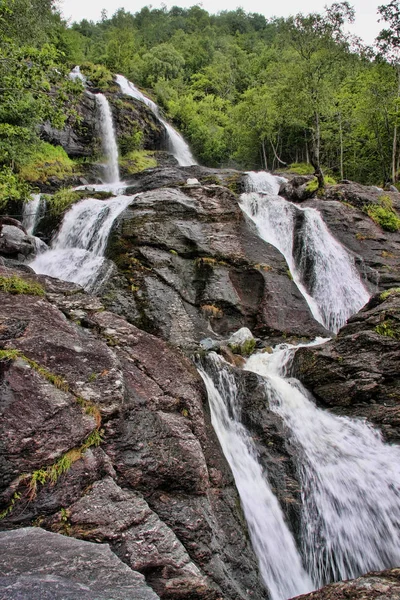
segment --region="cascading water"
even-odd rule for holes
[[[148,106],[165,127],[168,138],[168,148],[171,153],[177,160],[180,166],[184,166],[197,165],[188,145],[180,134],[167,122],[161,118],[159,108],[153,101],[148,98],[137,89],[132,82],[128,81],[123,75],[116,75],[116,81],[123,93],[141,101]]]
[[[106,183],[118,183],[120,180],[118,158],[118,149],[110,106],[106,97],[103,94],[99,93],[95,95],[100,114],[100,124],[102,135],[102,139],[103,151],[107,160],[107,162],[104,167],[104,177]]]
[[[207,389],[213,425],[227,460],[231,467],[249,529],[252,544],[258,558],[261,575],[270,592],[271,600],[282,600],[311,590],[314,586],[304,569],[292,535],[287,526],[279,504],[263,474],[262,468],[258,460],[256,448],[248,432],[240,422],[236,383],[234,377],[224,366],[224,361],[212,352],[207,358],[207,373],[203,368],[199,369]],[[208,373],[211,369],[213,380]]]
[[[318,409],[297,380],[284,378],[295,350],[292,346],[284,345],[277,348],[272,355],[264,353],[254,355],[246,362],[245,369],[255,372],[265,377],[266,400],[271,410],[280,415],[288,428],[291,441],[297,446],[298,468],[302,485],[302,498],[303,508],[302,521],[303,557],[309,573],[316,585],[320,586],[330,581],[352,578],[373,570],[377,571],[400,565],[400,472],[398,467],[400,459],[400,448],[383,443],[380,433],[363,421],[331,415],[328,411]]]
[[[361,280],[353,259],[341,244],[333,238],[318,211],[312,208],[301,208],[285,200],[278,195],[280,183],[284,180],[265,172],[255,173],[247,173],[246,193],[242,194],[240,200],[240,207],[256,225],[260,236],[266,241],[274,246],[284,255],[294,280],[306,300],[315,319],[331,331],[337,332],[352,314],[356,313],[369,299],[369,295]]]
[[[134,196],[119,196],[105,201],[86,199],[76,204],[66,213],[60,230],[53,242],[50,250],[37,257],[30,265],[36,272],[79,284],[92,292],[100,284],[99,277],[105,261],[104,253],[111,228],[116,218],[133,200]]]
[[[76,80],[80,80],[84,85],[86,82],[86,77],[81,73],[80,68],[79,66],[75,66],[69,74],[70,79]]]
[[[41,194],[33,194],[28,202],[25,202],[23,209],[22,224],[26,230],[29,235],[33,235],[33,233],[45,209],[45,200],[41,200]]]

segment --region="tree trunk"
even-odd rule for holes
[[[264,169],[267,170],[268,170],[267,158],[266,153],[265,144],[265,140],[262,140],[262,152],[264,164]]]
[[[341,180],[345,179],[344,178],[344,174],[343,159],[344,155],[343,146],[343,135],[342,120],[342,116],[340,112],[339,113],[339,124],[340,144],[340,172]]]
[[[319,114],[316,110],[315,115],[315,121],[314,123],[315,127],[312,131],[311,142],[312,142],[311,155],[311,163],[314,168],[315,172],[314,174],[317,179],[318,183],[318,190],[323,190],[325,186],[325,182],[324,177],[320,163],[320,129]]]
[[[396,104],[394,119],[395,119],[394,124],[393,140],[392,153],[392,184],[396,183],[397,166],[397,162],[396,157],[397,159],[398,133],[397,121],[398,115],[398,101]],[[400,65],[396,65],[397,76],[398,82],[397,97],[397,101],[399,100],[400,96]]]

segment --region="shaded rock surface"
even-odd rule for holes
[[[324,329],[315,322],[303,297],[289,276],[286,261],[276,249],[259,238],[253,226],[247,221],[239,207],[235,196],[228,188],[212,184],[203,186],[182,186],[178,188],[161,188],[138,195],[116,223],[108,248],[108,257],[114,259],[120,273],[110,280],[103,291],[103,300],[113,311],[123,315],[137,325],[185,348],[191,348],[202,338],[227,336],[245,325],[256,335],[292,334],[313,336],[323,333]]]
[[[353,600],[400,600],[400,569],[394,569],[375,573],[370,573],[356,579],[352,580],[335,583],[305,595],[295,597],[300,600],[347,600],[351,598]]]
[[[144,600],[155,600],[159,598],[146,583],[144,577],[131,569],[117,558],[107,544],[95,544],[52,533],[39,528],[24,528],[13,532],[0,532],[0,599],[5,600],[31,600],[35,598],[43,600],[93,600],[126,600],[133,598]]]
[[[337,414],[366,418],[380,427],[386,439],[398,442],[400,438],[400,387],[399,376],[400,354],[400,290],[390,291],[374,296],[360,312],[349,319],[348,323],[341,329],[336,339],[320,346],[301,348],[296,352],[293,365],[295,374],[314,395],[316,399]]]
[[[248,540],[246,528],[232,476],[211,426],[203,383],[193,365],[177,351],[114,314],[106,311],[99,300],[84,293],[79,286],[49,278],[1,267],[1,276],[16,274],[30,281],[39,281],[47,291],[45,297],[1,293],[0,324],[2,354],[1,365],[2,461],[0,465],[0,507],[2,528],[24,527],[33,523],[54,531],[96,542],[107,542],[128,566],[144,574],[148,583],[161,598],[214,600],[221,597],[236,600],[246,599],[250,588],[255,599],[268,597],[259,580],[256,561]]]

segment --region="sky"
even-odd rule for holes
[[[298,13],[323,12],[325,4],[331,5],[332,1],[328,0],[305,0],[301,2],[294,0],[281,0],[277,3],[264,0],[246,0],[246,4],[238,0],[203,0],[199,2],[192,0],[156,0],[152,2],[141,1],[117,0],[60,0],[60,6],[65,18],[75,22],[84,18],[95,21],[99,20],[103,7],[110,17],[119,8],[123,8],[128,11],[134,13],[147,5],[157,9],[163,4],[169,8],[175,5],[186,8],[196,4],[201,6],[210,13],[214,13],[224,10],[233,10],[241,6],[246,12],[255,12],[263,14],[268,18],[281,16],[285,17]],[[372,44],[379,31],[383,28],[383,23],[378,23],[377,6],[384,4],[388,4],[389,0],[350,0],[350,4],[356,9],[356,23],[349,29],[355,34],[362,38],[367,44]]]

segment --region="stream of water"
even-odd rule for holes
[[[240,199],[240,206],[245,213],[256,225],[260,237],[277,248],[285,257],[294,281],[306,300],[315,319],[330,331],[337,332],[346,322],[348,318],[362,308],[369,299],[369,294],[362,282],[353,258],[349,253],[331,234],[318,211],[313,208],[302,208],[284,199],[278,195],[280,185],[283,179],[264,172],[255,173],[249,172],[247,176],[247,189]]]
[[[117,75],[116,80],[122,92],[127,95],[139,100],[149,107],[155,115],[164,126],[166,130],[167,135],[168,151],[177,159],[179,166],[185,166],[196,165],[197,163],[192,154],[189,146],[180,133],[173,128],[171,124],[170,124],[161,117],[159,107],[150,99],[137,89],[134,84],[121,75]]]

